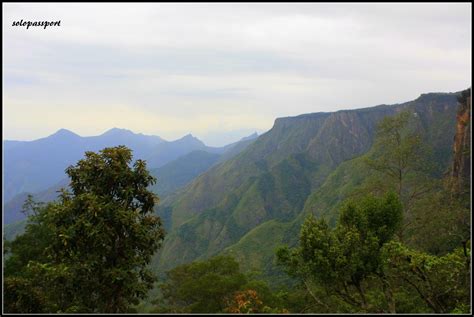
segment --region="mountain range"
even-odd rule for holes
[[[125,145],[132,149],[134,158],[141,158],[147,160],[147,166],[153,176],[159,178],[154,190],[162,197],[182,186],[199,174],[205,171],[213,164],[227,159],[237,154],[258,137],[255,133],[238,141],[222,147],[208,147],[203,142],[189,134],[175,141],[166,141],[157,136],[149,136],[141,134],[136,134],[128,130],[114,128],[99,136],[91,137],[81,137],[67,130],[63,129],[48,137],[31,142],[4,141],[5,149],[4,184],[4,223],[8,224],[24,219],[25,215],[21,212],[23,203],[29,194],[33,194],[36,200],[46,202],[56,199],[58,190],[63,187],[67,187],[68,183],[64,170],[68,166],[75,163],[83,157],[85,151],[97,151],[105,147],[120,145]]]
[[[359,109],[312,113],[276,119],[272,129],[258,137],[254,135],[228,146],[219,148],[208,147],[198,139],[188,135],[177,141],[167,142],[158,137],[129,143],[131,148],[147,160],[149,169],[159,182],[151,188],[162,198],[156,210],[163,220],[167,234],[163,246],[155,256],[152,265],[156,272],[161,273],[180,264],[221,254],[232,254],[245,269],[262,271],[266,276],[278,276],[273,261],[276,247],[282,244],[294,245],[297,241],[301,224],[308,213],[329,219],[330,224],[334,224],[340,203],[368,177],[367,169],[363,168],[364,158],[368,156],[374,140],[377,124],[385,117],[394,115],[402,111],[409,111],[424,143],[430,146],[437,166],[434,177],[441,177],[451,162],[459,92],[453,93],[433,93],[423,94],[413,101],[391,105],[382,105]],[[61,147],[68,148],[70,141],[56,142],[61,145],[55,148],[43,139],[36,141],[46,145],[41,152],[41,144],[33,148],[37,151],[29,156],[13,143],[9,144],[10,158],[9,166],[11,175],[22,176],[22,166],[31,175],[38,177],[33,171],[42,170],[38,165],[44,164],[44,159],[38,153],[56,153]],[[73,140],[79,137],[63,131],[59,134]],[[49,186],[38,186],[46,196],[51,190],[43,191]],[[25,186],[13,187],[19,194]],[[60,179],[49,179],[53,186]],[[18,157],[21,162],[12,162],[12,157]],[[39,156],[41,160],[35,160],[35,155]],[[72,155],[64,158],[72,160]]]

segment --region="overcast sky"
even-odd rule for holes
[[[84,136],[100,134],[113,127],[126,128],[138,133],[159,135],[169,140],[191,133],[211,145],[220,145],[256,131],[265,131],[271,128],[275,118],[322,111],[332,111],[403,102],[417,98],[421,93],[458,91],[471,86],[471,4],[263,4],[180,4],[176,3],[148,4],[95,4],[89,3],[59,4],[29,4],[12,3],[3,5],[3,111],[4,139],[31,140],[51,134],[63,127]],[[11,26],[20,19],[34,21],[61,21],[60,26],[47,28]]]

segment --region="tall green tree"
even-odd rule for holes
[[[86,152],[85,157],[74,166],[67,167],[66,172],[70,178],[70,191],[62,190],[58,201],[50,203],[40,209],[33,215],[24,235],[18,237],[12,244],[12,253],[6,264],[6,271],[10,273],[6,280],[6,311],[17,312],[95,312],[108,313],[125,312],[130,306],[146,296],[147,292],[153,285],[155,278],[147,266],[152,256],[159,247],[164,237],[164,233],[159,217],[153,214],[153,208],[158,198],[146,188],[156,181],[148,172],[144,161],[138,159],[132,164],[132,151],[122,145],[114,148],[105,148],[98,153]],[[38,254],[33,257],[23,254],[28,251],[27,242],[41,237],[46,236],[47,245],[40,245],[34,251]],[[22,292],[28,293],[28,287],[43,295],[37,300],[23,308],[21,301],[24,297]],[[17,262],[21,262],[21,268],[14,267]]]
[[[435,169],[431,159],[429,159],[431,150],[422,140],[421,135],[417,132],[416,115],[413,111],[405,110],[394,116],[386,117],[378,124],[374,143],[369,156],[365,161],[368,167],[373,171],[378,172],[372,185],[377,192],[386,192],[391,189],[396,192],[403,206],[404,222],[397,233],[399,239],[404,240],[406,231],[416,220],[413,211],[418,201],[433,190],[438,183],[430,176]]]

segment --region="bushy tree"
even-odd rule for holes
[[[311,216],[306,220],[301,229],[299,247],[292,249],[285,247],[278,250],[277,255],[279,261],[290,275],[297,278],[301,281],[314,304],[312,311],[321,312],[428,313],[468,312],[470,308],[470,246],[466,245],[444,255],[434,255],[410,248],[398,241],[394,235],[402,220],[402,208],[397,195],[389,192],[384,198],[368,197],[357,202],[351,201],[343,206],[335,229],[330,227],[323,219],[318,220]]]
[[[66,169],[70,182],[71,191],[62,190],[58,200],[38,209],[31,218],[24,235],[19,236],[12,244],[12,253],[6,264],[6,298],[11,301],[6,303],[6,311],[17,312],[36,310],[40,312],[100,312],[104,313],[125,312],[131,304],[135,304],[148,293],[155,279],[147,267],[153,254],[159,247],[164,236],[160,219],[152,213],[157,197],[146,188],[156,181],[148,172],[144,161],[138,160],[132,164],[132,151],[122,145],[114,148],[105,148],[100,153],[86,152],[85,158]],[[38,287],[42,295],[37,306],[22,307],[21,300],[29,284],[34,292]],[[44,238],[41,242],[29,246],[30,241]]]
[[[225,298],[237,291],[247,282],[247,277],[239,269],[239,264],[231,257],[218,256],[205,261],[198,261],[176,267],[167,273],[167,281],[160,286],[166,301],[167,309],[173,312],[210,313],[221,312],[225,309]]]
[[[452,252],[442,256],[437,256],[414,250],[408,248],[401,243],[392,241],[385,246],[387,273],[394,282],[403,284],[417,294],[432,311],[436,313],[447,313],[456,312],[469,313],[470,309],[470,248],[458,248]]]
[[[193,262],[179,266],[167,272],[165,282],[160,287],[162,294],[162,298],[156,300],[157,307],[154,312],[189,313],[217,313],[228,312],[235,313],[240,312],[244,313],[259,312],[283,312],[284,310],[278,307],[278,299],[270,290],[265,282],[253,279],[250,275],[241,272],[238,263],[231,256],[217,256],[206,260]]]
[[[299,247],[295,249],[281,248],[277,253],[277,257],[291,275],[301,278],[305,284],[313,281],[322,286],[328,295],[334,297],[330,302],[342,301],[356,311],[375,311],[382,309],[369,301],[367,287],[372,279],[380,280],[381,290],[386,282],[383,270],[382,247],[391,239],[401,222],[402,207],[395,193],[390,193],[381,198],[369,196],[359,202],[350,201],[342,209],[336,229],[331,229],[324,219],[318,220],[311,216],[304,223],[301,230]],[[319,299],[317,295],[312,296],[323,308],[330,310],[328,301]]]

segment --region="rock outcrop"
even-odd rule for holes
[[[454,138],[453,153],[453,162],[451,174],[453,181],[453,191],[460,193],[464,193],[466,190],[469,191],[470,183],[470,159],[471,155],[470,151],[471,109],[471,90],[469,89],[463,91],[460,97],[458,97],[459,107],[456,120],[456,133]]]

